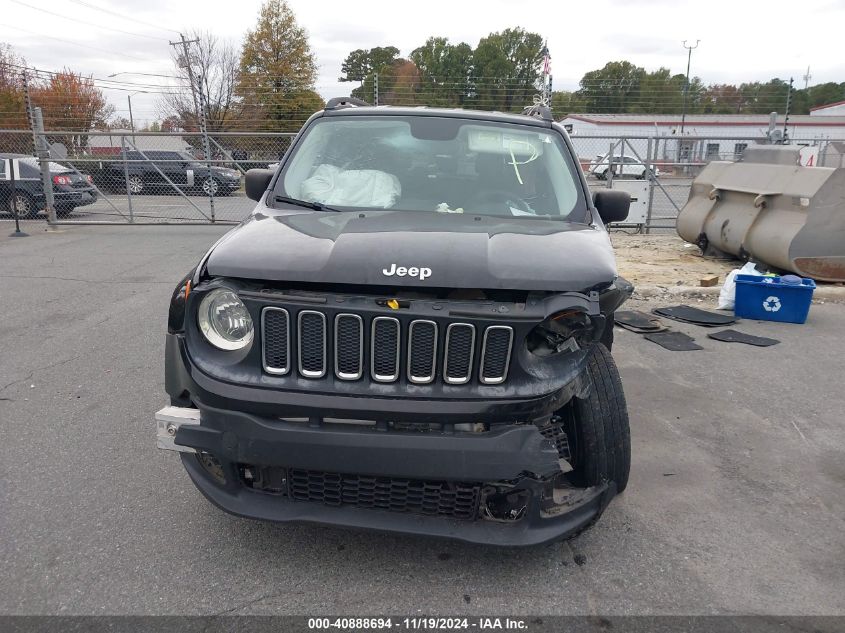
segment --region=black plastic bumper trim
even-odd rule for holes
[[[471,522],[440,517],[431,517],[378,510],[347,507],[333,507],[311,502],[293,501],[253,491],[243,487],[232,489],[224,488],[212,483],[192,454],[182,454],[182,462],[193,482],[208,500],[226,512],[239,516],[266,521],[306,523],[454,539],[471,543],[498,546],[532,546],[563,538],[579,532],[599,517],[615,494],[615,485],[611,484],[596,488],[594,493],[566,512],[554,517],[542,517],[537,503],[533,503],[527,514],[520,520],[513,523],[506,523],[478,520]]]
[[[483,433],[426,433],[377,431],[370,427],[330,428],[325,426],[314,428],[306,424],[263,418],[241,412],[218,409],[196,402],[200,412],[201,425],[180,426],[175,437],[175,443],[211,453],[225,461],[359,474],[458,481],[494,481],[515,479],[527,474],[536,478],[548,478],[560,472],[559,456],[553,443],[542,436],[535,425],[509,425]]]

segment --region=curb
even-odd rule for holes
[[[722,286],[707,287],[687,286],[673,286],[643,285],[635,287],[633,298],[638,299],[665,298],[669,297],[702,299],[709,298],[717,298]],[[813,303],[823,302],[845,303],[845,287],[830,285],[818,286],[813,295]]]

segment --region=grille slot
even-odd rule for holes
[[[292,500],[317,502],[332,506],[351,506],[401,512],[450,517],[460,519],[472,519],[476,517],[479,500],[480,484],[470,483],[404,479],[293,469],[288,469],[288,495]]]
[[[398,379],[400,358],[400,323],[395,317],[377,317],[372,321],[371,354],[372,363],[371,373],[374,380],[380,382],[392,382]]]
[[[267,307],[262,310],[261,321],[263,338],[262,361],[264,370],[268,373],[276,375],[286,375],[290,369],[290,321],[288,311],[281,308]]]
[[[450,384],[465,384],[471,379],[475,340],[475,327],[469,324],[459,323],[454,323],[447,326],[444,362],[444,380]]]
[[[361,378],[363,373],[364,337],[363,321],[360,316],[352,314],[338,314],[335,319],[335,343],[334,347],[335,361],[335,375],[339,378],[345,380],[356,380]]]
[[[510,360],[513,331],[510,326],[490,326],[485,330],[482,348],[480,374],[480,381],[485,384],[499,384],[504,382],[506,378]]]
[[[437,325],[434,321],[422,320],[415,320],[409,325],[408,344],[408,378],[412,383],[423,384],[433,382],[436,370],[437,341]]]
[[[326,371],[326,319],[323,313],[310,310],[299,311],[298,320],[298,348],[299,370],[300,374],[309,378],[319,378],[325,375]]]

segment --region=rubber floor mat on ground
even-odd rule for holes
[[[727,329],[718,332],[708,333],[708,337],[715,340],[726,342],[735,342],[748,344],[761,347],[772,346],[781,342],[775,339],[750,335],[731,329]]]
[[[695,343],[693,338],[681,332],[671,331],[645,334],[644,338],[656,343],[668,350],[673,351],[688,351],[701,350],[704,348]]]
[[[636,333],[645,333],[665,331],[668,328],[653,316],[643,312],[637,311],[617,311],[614,315],[615,324],[623,328]]]
[[[703,310],[685,305],[674,306],[655,308],[652,312],[657,315],[682,322],[694,324],[707,327],[718,327],[732,324],[736,322],[736,318],[732,315],[720,314]]]

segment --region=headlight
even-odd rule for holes
[[[208,293],[200,303],[198,315],[198,325],[206,339],[215,347],[225,350],[239,350],[250,344],[253,338],[254,330],[252,319],[246,307],[233,291],[225,288],[217,288]]]
[[[567,351],[576,351],[594,339],[595,325],[592,318],[581,310],[569,309],[557,313],[549,317],[531,331],[527,339],[528,350],[538,356],[545,356]]]

